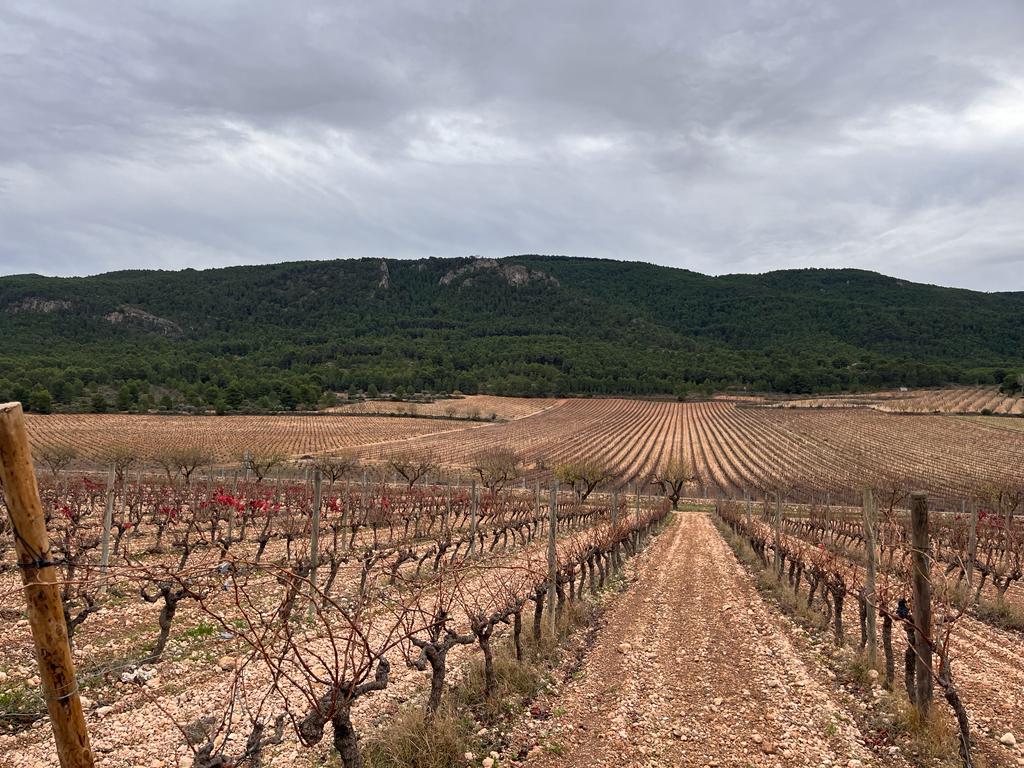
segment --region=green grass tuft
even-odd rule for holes
[[[46,706],[38,691],[23,684],[9,684],[0,689],[0,733],[16,733],[29,728],[33,723],[47,715]]]
[[[217,627],[211,623],[201,621],[196,626],[185,630],[181,635],[187,640],[198,640],[207,638],[212,636],[217,632]]]

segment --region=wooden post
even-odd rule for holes
[[[94,764],[76,680],[56,571],[48,541],[22,409],[19,403],[0,404],[0,472],[27,603],[27,615],[33,637],[43,693],[51,720],[59,762],[62,768],[92,768]]]
[[[233,526],[236,513],[234,507],[228,511],[228,530],[227,539],[230,544],[233,538]],[[233,471],[232,493],[232,497],[237,500],[238,493],[237,484],[237,470]]]
[[[368,471],[364,468],[362,474],[362,478],[360,502],[360,510],[361,518],[365,521],[366,513],[368,502]],[[351,522],[354,524],[354,520]]]
[[[748,530],[752,530],[752,504],[751,499],[747,490],[744,490],[744,497],[745,501],[746,513],[747,526]]]
[[[535,481],[534,498],[534,516],[535,520],[539,520],[541,512],[541,492],[540,481]]]
[[[471,509],[470,532],[470,537],[469,556],[474,557],[476,550],[477,519],[478,517],[478,493],[475,479],[471,481]]]
[[[346,478],[342,486],[342,490],[344,501],[341,505],[341,510],[340,527],[343,532],[342,539],[342,551],[347,553],[349,536],[345,528],[351,523],[351,518],[349,514],[349,510],[351,502],[351,489],[349,480]]]
[[[783,514],[783,505],[781,493],[776,493],[776,511],[774,523],[774,531],[775,569],[780,580],[784,573],[784,564],[781,554],[781,533]]]
[[[971,505],[968,546],[967,551],[967,561],[965,565],[965,576],[968,587],[973,587],[974,575],[974,569],[977,545],[977,527],[979,514],[977,501],[972,500]]]
[[[915,627],[916,679],[916,705],[922,721],[927,718],[932,698],[932,650],[931,646],[932,614],[930,572],[930,548],[927,498],[925,492],[915,491],[911,496],[913,618]]]
[[[557,553],[556,546],[557,524],[557,508],[558,484],[556,480],[551,488],[548,533],[548,582],[547,595],[548,623],[552,638],[556,637],[557,628],[556,624],[557,614],[555,607],[557,595],[556,589],[557,579]]]
[[[877,661],[877,624],[876,569],[877,552],[875,527],[876,511],[871,488],[865,488],[863,498],[863,526],[866,555],[865,598],[867,605],[866,625],[867,653],[868,665],[873,668]]]
[[[137,478],[136,485],[139,496],[139,502],[141,507],[144,507],[145,501],[145,494],[143,486],[143,473],[141,467],[137,473]],[[129,530],[126,532],[123,549],[127,556],[130,553],[129,544],[133,537],[134,528]]]
[[[1013,506],[1007,502],[1004,514],[1004,523],[1003,527],[1004,533],[1004,547],[1003,560],[1008,562],[1012,549],[1012,544],[1013,534],[1012,530],[1013,524]]]
[[[612,493],[612,500],[610,514],[610,525],[613,530],[616,528],[618,519],[618,510],[619,502],[618,491],[616,488]]]
[[[101,582],[106,589],[106,577],[108,572],[110,551],[110,536],[112,524],[112,518],[115,496],[115,484],[116,474],[114,466],[111,466],[108,476],[105,507],[103,523],[101,550]]]
[[[309,577],[312,589],[310,608],[310,615],[314,610],[314,603],[316,599],[317,575],[319,560],[319,540],[322,494],[322,476],[320,470],[316,468],[313,483],[314,489],[311,519],[310,560],[310,568]]]

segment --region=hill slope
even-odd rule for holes
[[[293,406],[316,401],[324,390],[408,389],[516,394],[678,394],[689,386],[746,386],[761,390],[803,392],[895,386],[933,386],[949,382],[999,383],[1007,371],[1024,367],[1024,293],[987,294],[915,284],[857,270],[801,270],[717,277],[639,263],[542,256],[519,256],[506,259],[346,260],[179,271],[126,271],[84,278],[49,278],[27,275],[0,278],[0,397],[26,399],[34,388],[46,387],[58,405],[89,403],[95,388],[132,405],[143,394],[232,408]]]

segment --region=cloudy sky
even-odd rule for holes
[[[648,261],[718,274],[806,266],[856,266],[921,281],[989,290],[1024,290],[1024,3],[1019,0],[834,0],[503,1],[341,2],[10,0],[0,5],[0,273],[84,274],[134,267],[174,268],[344,257],[496,256],[539,252]]]

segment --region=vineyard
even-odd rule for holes
[[[217,474],[163,483],[127,473],[102,483],[68,472],[40,481],[39,491],[59,571],[65,623],[74,648],[88,719],[116,739],[97,739],[96,749],[114,764],[134,765],[138,753],[180,758],[197,767],[258,760],[263,749],[318,749],[325,731],[345,766],[362,764],[356,734],[417,689],[428,671],[428,710],[434,710],[472,649],[483,658],[483,701],[493,696],[495,659],[508,640],[513,664],[541,653],[543,641],[566,627],[570,614],[605,587],[664,522],[669,507],[663,500],[604,498],[599,504],[553,490],[496,488],[484,492],[474,484],[401,487],[357,476],[323,480],[319,472],[258,482]],[[0,534],[3,622],[0,626],[0,695],[18,704],[2,715],[3,751],[23,755],[26,765],[45,760],[52,748],[25,729],[45,715],[44,701],[33,690],[33,648],[19,610],[19,576],[9,527]]]
[[[25,419],[38,461],[31,474],[52,548],[37,570],[56,586],[94,749],[103,765],[212,768],[340,761],[345,767],[412,765],[394,756],[397,722],[432,740],[442,721],[460,733],[443,765],[611,765],[626,749],[637,765],[669,763],[684,752],[697,764],[773,764],[776,755],[810,755],[804,764],[899,765],[916,749],[906,738],[844,714],[858,707],[830,697],[817,652],[806,651],[731,558],[725,540],[741,543],[795,609],[841,653],[877,656],[877,692],[921,702],[925,681],[951,704],[941,719],[991,766],[1014,765],[1019,751],[1003,737],[1024,731],[1024,587],[1024,488],[1020,472],[1024,433],[950,416],[899,416],[870,409],[786,409],[726,401],[690,403],[597,399],[511,403],[507,422],[363,415],[271,417],[51,416]],[[15,766],[55,765],[55,754],[20,582],[28,571],[5,508],[0,521],[0,751]],[[922,604],[914,576],[921,551],[929,551],[936,631],[927,648],[936,664],[912,677],[921,651],[907,607]],[[927,490],[931,528],[925,548],[912,541],[918,487]],[[738,742],[724,736],[756,710],[758,740]],[[612,723],[598,740],[579,737],[591,727],[595,705]],[[684,718],[668,696],[711,702]],[[773,715],[780,689],[791,690],[792,716]],[[612,696],[622,664],[632,671],[620,696]],[[825,736],[807,736],[805,708]],[[581,663],[594,681],[569,684]],[[607,610],[609,630],[593,613]],[[672,513],[687,497],[697,504]]]
[[[200,447],[219,464],[236,463],[246,451],[276,452],[286,456],[348,454],[368,463],[382,464],[398,456],[421,459],[456,473],[470,471],[481,454],[505,449],[515,452],[528,480],[548,481],[558,466],[586,459],[601,464],[614,484],[652,484],[662,470],[685,456],[693,465],[695,476],[686,493],[700,497],[748,490],[760,494],[782,483],[792,494],[855,497],[868,477],[879,483],[894,477],[926,489],[951,504],[1015,477],[1024,458],[1024,432],[946,416],[899,417],[869,409],[781,409],[718,401],[691,403],[598,399],[536,402],[537,411],[505,423],[481,423],[442,418],[403,418],[380,416],[249,416],[211,417],[100,415],[28,416],[29,431],[36,449],[58,446],[74,447],[79,457],[101,464],[113,448],[123,447],[145,462],[169,447]],[[508,409],[496,408],[509,415],[527,401],[517,401]],[[1017,423],[1014,419],[998,419],[995,426]]]
[[[465,423],[459,421],[358,416],[234,416],[212,417],[153,416],[110,414],[55,415],[28,417],[28,428],[34,447],[71,447],[81,459],[102,462],[112,448],[126,449],[138,457],[151,457],[163,451],[181,447],[200,448],[210,453],[217,462],[232,462],[247,450],[266,449],[292,456],[335,451],[382,442],[391,442],[427,434],[465,428]]]
[[[683,403],[612,400],[572,400],[537,416],[451,435],[422,436],[396,445],[386,443],[359,449],[359,455],[369,461],[382,460],[397,453],[429,455],[443,465],[469,466],[480,452],[508,446],[521,453],[532,477],[546,478],[557,465],[590,457],[608,467],[619,483],[648,482],[674,461],[686,456],[694,465],[695,481],[690,492],[701,497],[713,492],[763,491],[782,484],[795,493],[843,496],[855,494],[867,479],[902,478],[953,502],[1016,476],[1024,456],[1024,440],[1019,433],[986,430],[969,423],[944,417],[899,418],[868,410],[804,411],[749,407],[722,402]]]
[[[809,609],[819,608],[838,648],[849,642],[872,657],[882,651],[882,685],[887,691],[896,688],[899,668],[910,700],[920,695],[921,683],[938,686],[961,720],[960,733],[969,751],[972,729],[984,731],[986,722],[1024,723],[1024,702],[1015,693],[1024,681],[1024,645],[1021,641],[1022,624],[1007,630],[993,615],[977,609],[983,603],[1013,606],[1017,616],[1024,616],[1024,526],[1018,518],[1022,500],[1019,487],[1015,493],[1001,494],[1002,509],[976,507],[962,514],[931,515],[929,526],[931,572],[927,583],[936,603],[935,635],[926,652],[935,655],[936,676],[920,681],[919,648],[915,649],[915,620],[909,613],[908,601],[917,565],[906,512],[897,507],[906,497],[884,497],[876,512],[874,499],[865,501],[865,511],[812,506],[793,509],[779,502],[754,505],[747,501],[721,501],[715,506],[718,517],[747,542],[764,568],[771,570],[784,588]],[[881,635],[875,634],[873,613],[882,623]],[[954,676],[951,660],[958,660]],[[963,707],[970,702],[970,715]],[[991,759],[998,764],[998,751]]]
[[[565,402],[557,399],[501,397],[482,395],[472,395],[428,402],[369,400],[341,404],[328,410],[335,413],[388,414],[502,421],[508,421],[532,415]]]
[[[842,396],[807,398],[783,401],[779,406],[790,408],[859,408],[866,407],[885,412],[912,414],[984,414],[1024,416],[1024,397],[1007,395],[991,387],[977,388],[949,388],[926,390],[900,391],[896,390],[857,396]]]

